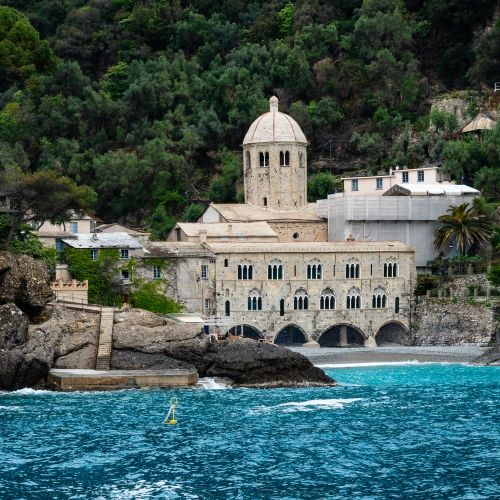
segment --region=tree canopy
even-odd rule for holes
[[[240,157],[240,142],[253,119],[267,110],[270,95],[279,95],[280,109],[297,119],[308,139],[312,189],[323,186],[314,197],[323,195],[326,177],[314,177],[327,171],[339,175],[349,170],[376,171],[400,165],[444,164],[455,180],[477,185],[492,199],[497,198],[498,128],[481,141],[456,138],[452,117],[434,112],[430,115],[430,100],[436,88],[453,90],[480,89],[500,80],[498,73],[498,25],[494,23],[494,2],[486,0],[341,0],[245,0],[229,1],[185,0],[136,2],[128,0],[4,0],[0,13],[0,167],[15,165],[28,175],[51,171],[97,193],[95,209],[102,219],[145,226],[160,238],[181,218],[192,218],[211,201],[226,202],[241,201],[242,183]]]

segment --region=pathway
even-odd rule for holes
[[[96,370],[110,370],[110,362],[112,346],[112,338],[114,314],[113,308],[109,307],[102,307],[100,318],[99,337],[99,341],[96,365]]]

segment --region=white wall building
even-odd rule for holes
[[[465,202],[471,203],[475,197],[479,195],[479,191],[466,185],[457,185],[445,180],[437,167],[428,168],[391,171],[390,175],[344,178],[344,192],[329,195],[327,200],[317,201],[317,213],[328,220],[328,241],[343,241],[350,237],[358,241],[378,241],[397,240],[415,248],[416,266],[424,269],[427,262],[440,254],[434,244],[434,233],[437,218],[445,213],[449,207],[459,205]],[[443,253],[446,255],[455,253],[457,249],[449,248]]]

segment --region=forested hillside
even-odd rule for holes
[[[500,25],[495,1],[489,0],[252,0],[91,0],[4,0],[0,9],[0,164],[3,169],[20,167],[24,172],[52,170],[96,191],[95,213],[107,221],[118,220],[151,228],[157,237],[164,235],[180,217],[194,220],[209,201],[225,202],[241,200],[239,146],[252,119],[268,109],[268,98],[274,93],[280,98],[280,109],[296,118],[310,141],[310,175],[323,171],[337,175],[349,170],[380,171],[396,165],[444,164],[456,180],[481,187],[487,196],[494,199],[500,195],[500,130],[486,133],[481,141],[456,135],[458,125],[453,114],[431,108],[431,99],[445,92],[457,92],[469,103],[465,112],[472,118],[487,103],[495,81],[499,81]],[[311,196],[323,195],[336,180],[328,176],[313,179]]]

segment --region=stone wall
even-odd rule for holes
[[[485,302],[470,300],[464,300],[457,297],[449,299],[421,298],[416,306],[412,320],[412,336],[414,345],[468,345],[487,346],[495,330],[495,321],[493,309],[487,306]]]
[[[268,222],[269,226],[275,231],[278,236],[280,242],[292,242],[296,241],[315,242],[324,242],[328,241],[328,228],[326,220],[324,221],[311,221],[291,222],[287,221],[277,222]]]

